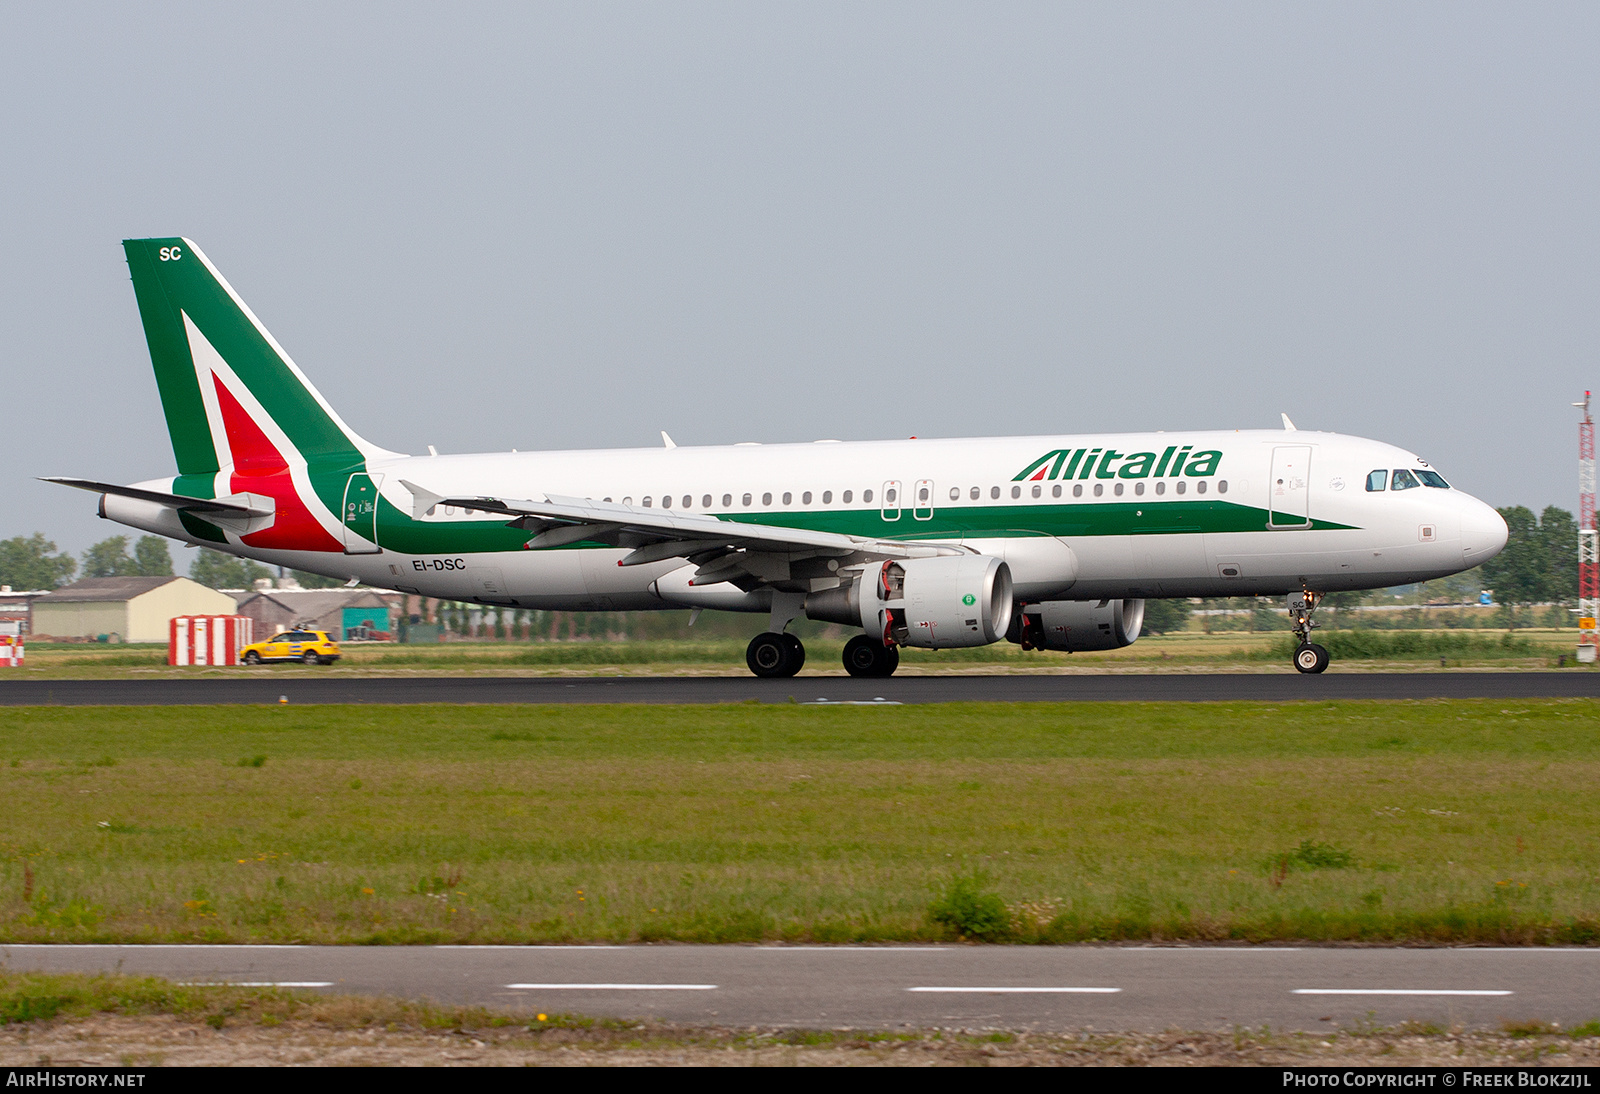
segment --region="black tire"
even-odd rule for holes
[[[308,651],[302,655],[301,660],[305,665],[314,665],[319,664],[319,656],[313,651]]]
[[[886,647],[865,635],[858,635],[849,640],[844,649],[842,659],[847,672],[853,676],[863,678],[880,678],[890,676],[899,665],[898,649]]]
[[[1317,644],[1307,643],[1298,647],[1293,658],[1294,667],[1303,674],[1320,674],[1327,668],[1330,661],[1330,655],[1325,648]]]
[[[781,635],[788,650],[792,665],[786,675],[792,676],[798,673],[803,667],[806,660],[806,651],[800,640],[793,635],[786,632]]]
[[[246,665],[255,666],[261,663],[260,655],[256,651],[252,650],[245,653],[243,660]]]
[[[772,632],[765,632],[752,639],[747,649],[747,666],[754,675],[765,678],[781,678],[793,675],[798,669],[791,645],[792,637]]]

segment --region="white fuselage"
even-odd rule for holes
[[[1338,434],[1276,430],[753,445],[408,457],[370,461],[367,470],[405,528],[344,531],[350,553],[257,550],[230,535],[226,550],[276,564],[427,596],[561,610],[630,610],[698,605],[758,610],[763,603],[712,588],[696,591],[671,576],[688,565],[683,559],[619,568],[625,549],[597,547],[532,550],[453,547],[452,535],[506,524],[506,517],[439,507],[430,515],[413,516],[413,498],[402,479],[443,497],[584,498],[718,515],[731,520],[827,529],[874,537],[955,544],[1008,561],[1020,600],[1219,596],[1377,588],[1446,576],[1478,565],[1505,545],[1505,524],[1490,506],[1454,488],[1367,489],[1370,472],[1428,468],[1416,455],[1387,444]],[[1017,477],[1048,452],[1159,453],[1175,448],[1221,452],[1214,470],[1201,477],[1168,472],[1126,478],[1115,461],[1050,461],[1019,481]],[[107,496],[105,515],[143,529],[188,539],[169,509]]]

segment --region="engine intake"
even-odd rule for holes
[[[962,555],[892,561],[866,567],[837,588],[808,595],[804,609],[809,618],[862,627],[870,636],[883,638],[885,646],[902,645],[929,649],[970,647],[990,644],[1002,638],[1013,611],[1013,584],[1009,568],[1003,560],[987,555]]]

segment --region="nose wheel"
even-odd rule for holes
[[[1301,594],[1290,594],[1287,606],[1293,625],[1294,632],[1299,642],[1292,659],[1295,669],[1304,674],[1316,674],[1324,672],[1330,662],[1329,652],[1322,646],[1310,641],[1311,632],[1316,626],[1312,616],[1323,595],[1305,589]]]

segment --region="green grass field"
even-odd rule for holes
[[[861,708],[786,706],[7,708],[0,743],[0,920],[6,940],[466,942],[789,939],[833,942],[971,937],[1024,941],[1140,938],[1600,942],[1600,702],[1554,700],[1227,704],[986,704]]]

